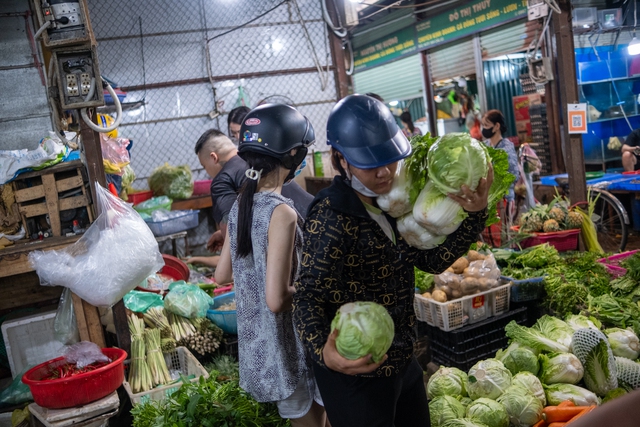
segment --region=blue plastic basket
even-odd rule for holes
[[[501,276],[501,279],[512,282],[510,298],[512,302],[518,302],[535,300],[541,298],[544,287],[543,285],[544,277],[537,277],[518,280],[505,276]]]
[[[237,310],[226,310],[222,311],[216,309],[235,300],[235,292],[230,292],[214,298],[213,303],[207,311],[207,318],[209,319],[219,327],[227,334],[237,334]]]

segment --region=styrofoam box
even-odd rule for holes
[[[54,323],[56,311],[52,310],[4,321],[1,328],[11,371],[13,377],[21,373],[25,368],[42,363],[62,355],[64,347],[62,343],[56,340],[54,336]]]

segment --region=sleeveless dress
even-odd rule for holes
[[[252,231],[253,253],[243,259],[237,256],[238,201],[235,202],[229,215],[228,226],[228,234],[234,279],[237,313],[240,386],[260,402],[281,401],[292,395],[301,379],[307,382],[306,388],[312,392],[315,388],[315,382],[307,361],[305,350],[293,325],[292,311],[274,313],[267,307],[265,290],[266,284],[266,260],[268,244],[268,231],[272,213],[277,206],[284,203],[293,208],[293,202],[274,192],[257,192],[254,196]],[[297,274],[302,245],[301,219],[299,215],[296,231],[291,282],[292,284]]]

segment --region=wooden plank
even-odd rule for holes
[[[73,197],[60,199],[59,203],[60,211],[77,208],[90,205],[85,195],[80,195]]]
[[[188,199],[178,200],[173,202],[171,206],[171,210],[190,210],[203,209],[208,208],[212,206],[212,200],[210,195],[200,195],[198,196],[193,196]]]
[[[71,189],[83,187],[84,183],[83,178],[79,172],[78,175],[73,177],[62,179],[56,180],[56,187],[59,192],[66,191]]]
[[[22,189],[14,189],[15,198],[17,203],[22,203],[28,201],[37,199],[45,197],[44,191],[44,187],[40,185],[34,187]]]
[[[41,286],[39,278],[34,272],[29,272],[6,277],[0,277],[0,294],[3,296],[0,299],[0,315],[20,307],[32,306],[45,303],[55,303],[59,298],[63,288],[59,287]]]
[[[72,292],[72,297],[77,324],[79,332],[79,336],[81,341],[90,341],[90,336],[85,316],[85,313],[83,305],[83,300],[78,296]]]
[[[42,178],[45,194],[46,203],[49,216],[49,222],[53,236],[61,236],[61,229],[59,205],[57,188],[56,187],[55,178],[53,174],[43,174]]]
[[[99,315],[98,308],[94,306],[83,300],[82,302],[86,324],[87,329],[89,336],[89,340],[95,343],[101,348],[106,347],[106,344],[103,330]]]
[[[60,172],[84,167],[82,161],[78,160],[74,160],[69,162],[63,162],[53,166],[47,168],[43,170],[37,171],[27,172],[19,175],[15,180],[22,180],[34,177],[42,176],[44,171],[48,174]]]
[[[36,250],[43,250],[45,251],[57,249],[61,249],[77,241],[82,235],[76,235],[68,237],[52,237],[45,240],[14,244],[13,246],[0,250],[0,278],[33,271],[34,270],[28,259],[29,252]]]
[[[113,306],[112,310],[117,339],[118,347],[124,350],[129,354],[131,354],[130,347],[131,349],[131,340],[125,306],[123,300],[121,300]]]
[[[24,206],[19,206],[19,210],[21,214],[28,218],[36,216],[43,215],[48,213],[48,209],[46,203],[41,203]]]

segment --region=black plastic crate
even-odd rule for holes
[[[482,359],[494,356],[497,351],[506,347],[508,342],[504,329],[507,324],[513,320],[520,324],[527,324],[527,307],[522,307],[497,316],[492,317],[484,321],[455,330],[446,332],[426,324],[420,326],[418,330],[428,337],[433,361],[438,364],[456,367],[465,371]]]

